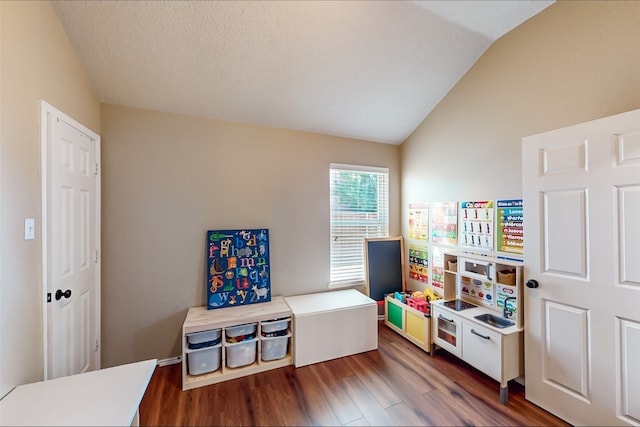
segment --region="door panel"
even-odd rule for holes
[[[640,365],[638,362],[640,359],[640,322],[617,319],[618,327],[620,331],[620,351],[622,363],[618,371],[618,377],[621,384],[621,415],[630,420],[640,420]]]
[[[640,360],[638,328],[640,321],[640,240],[640,135],[640,110],[638,110],[524,138],[522,147],[525,249],[524,280],[536,279],[540,286],[525,289],[525,371],[527,399],[575,425],[638,425],[640,398],[638,369],[630,360]]]
[[[570,171],[586,171],[586,145],[584,141],[576,144],[554,149],[545,149],[541,150],[542,156],[543,175],[562,173],[566,173]]]
[[[618,147],[618,164],[623,165],[636,162],[640,162],[640,132],[629,132],[631,133],[621,134],[616,136],[616,140]]]
[[[587,310],[553,302],[545,301],[545,329],[543,357],[543,372],[544,380],[552,384],[565,393],[571,394],[588,401],[590,388],[588,374],[590,370],[589,366],[590,352],[588,335],[589,325],[589,318]]]
[[[587,277],[587,244],[585,231],[586,227],[586,197],[585,190],[575,190],[545,192],[543,198],[544,249],[545,271],[583,278]]]
[[[619,253],[619,277],[622,284],[633,286],[640,286],[640,263],[637,258],[640,253],[640,220],[640,186],[626,186],[628,187],[617,188],[616,194],[617,198],[618,218],[617,236]]]

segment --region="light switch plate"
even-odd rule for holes
[[[35,239],[35,219],[33,218],[26,218],[24,222],[24,239],[27,240],[31,240]]]

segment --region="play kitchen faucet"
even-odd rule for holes
[[[508,297],[504,299],[503,306],[503,316],[504,318],[508,318],[512,316],[513,315],[513,311],[512,310],[508,308],[507,302],[510,300],[517,300],[517,298],[515,297]]]

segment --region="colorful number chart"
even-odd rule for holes
[[[515,255],[520,258],[523,254],[524,241],[523,218],[523,199],[515,199],[513,200],[498,200],[497,203],[497,251],[507,255]]]
[[[433,256],[432,263],[432,286],[438,288],[443,289],[444,285],[444,253],[439,247],[434,247],[432,251]]]
[[[450,245],[453,246],[457,245],[457,202],[437,202],[432,205],[431,220],[431,243]]]
[[[243,230],[220,230],[207,232],[207,265],[208,269],[207,280],[207,308],[211,309],[244,305],[254,303],[271,301],[268,229],[245,229]]]
[[[494,235],[494,220],[493,201],[468,201],[461,202],[460,217],[459,221],[460,227],[460,244],[461,248],[473,251],[488,252],[493,251]]]
[[[416,280],[426,283],[428,283],[428,249],[426,245],[410,244],[409,247],[409,277]]]

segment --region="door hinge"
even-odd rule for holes
[[[99,163],[95,163],[95,173],[93,174],[98,175],[100,171],[100,168]]]
[[[96,263],[96,265],[99,261],[99,250],[96,249],[95,252],[95,259],[94,263]]]
[[[97,339],[96,339],[94,352],[95,351],[97,352],[99,349],[99,343]]]

